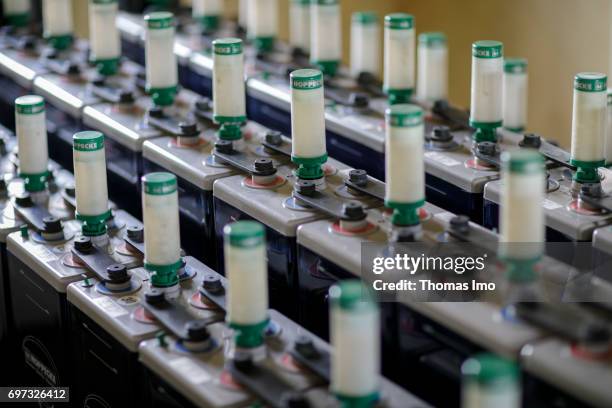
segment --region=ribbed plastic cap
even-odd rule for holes
[[[386,110],[385,114],[387,127],[413,127],[421,125],[423,122],[423,112],[422,108],[416,105],[408,104],[400,104],[396,105],[393,105]]]
[[[359,280],[345,280],[331,287],[329,291],[329,296],[332,307],[340,307],[341,309],[354,311],[369,310],[375,307],[371,293]]]
[[[414,28],[414,16],[404,13],[392,13],[394,14],[389,14],[385,16],[385,27],[392,29],[403,29],[405,30]]]
[[[522,58],[506,58],[504,61],[504,73],[523,73],[527,72],[528,63],[526,59]]]
[[[15,100],[15,111],[19,114],[37,114],[43,112],[45,109],[45,101],[43,97],[38,95],[27,95],[19,97]]]
[[[427,47],[433,47],[431,48],[445,46],[447,43],[447,38],[445,34],[441,32],[426,32],[420,34],[418,40],[419,38],[419,43]]]
[[[321,71],[313,69],[302,69],[291,72],[290,77],[290,81],[292,89],[305,90],[312,90],[320,88],[323,86],[323,75]]]
[[[142,177],[142,182],[143,190],[146,194],[153,195],[166,195],[171,194],[177,191],[177,179],[175,175],[165,172],[156,172],[147,174]]]
[[[237,38],[221,38],[213,41],[213,52],[218,55],[237,55],[242,54],[243,50],[243,43],[241,39]]]
[[[95,151],[100,150],[104,148],[104,136],[101,132],[95,131],[82,131],[84,132],[79,132],[73,135],[73,149],[77,151]]]
[[[481,353],[465,361],[461,368],[463,377],[469,381],[474,381],[481,384],[488,384],[514,382],[518,381],[519,373],[517,365],[511,361],[489,353]]]
[[[574,89],[584,92],[602,92],[607,91],[607,77],[605,74],[592,72],[583,72],[576,75],[574,79]]]
[[[503,152],[501,156],[502,168],[507,171],[514,173],[529,174],[534,174],[539,173],[544,174],[544,158],[538,151],[531,149],[522,149],[519,150]]]
[[[360,12],[356,12],[352,14],[352,22],[355,23],[365,25],[369,25],[376,24],[378,20],[378,16],[375,12],[367,11],[364,11]]]
[[[472,44],[472,55],[477,58],[486,59],[492,59],[499,58],[503,57],[503,45],[500,41],[484,40],[482,41],[477,41]]]
[[[264,244],[265,238],[265,229],[263,225],[255,221],[238,221],[233,223],[229,224],[224,227],[224,233],[225,241],[234,247],[249,248],[258,246]]]
[[[163,29],[175,26],[174,25],[174,17],[173,13],[169,12],[152,12],[154,13],[147,14],[144,18],[148,28],[151,29]]]

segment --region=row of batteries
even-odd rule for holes
[[[543,256],[536,269],[565,282],[571,277],[586,280],[605,300],[578,304],[512,303],[504,299],[468,303],[418,302],[410,300],[376,304],[362,298],[361,244],[367,242],[533,242],[588,243],[595,255],[612,254],[612,204],[605,191],[612,174],[605,167],[607,123],[606,76],[593,73],[577,74],[574,89],[574,120],[571,154],[535,134],[522,134],[526,108],[526,62],[504,60],[502,43],[481,40],[473,45],[471,113],[446,103],[446,39],[439,33],[421,35],[416,46],[414,17],[395,13],[385,18],[384,85],[373,72],[339,67],[333,46],[340,11],[337,1],[292,1],[292,16],[310,17],[311,41],[282,45],[253,17],[246,27],[217,17],[155,10],[120,11],[115,1],[90,0],[90,43],[73,39],[70,0],[42,0],[43,35],[28,2],[5,0],[0,46],[0,121],[5,127],[1,141],[0,214],[2,385],[70,386],[72,406],[261,406],[423,407],[612,406],[612,382],[610,285],[600,273],[576,276],[557,258]],[[369,13],[356,13],[351,34],[360,40],[363,65],[377,59],[377,19]],[[249,14],[264,21],[276,1],[248,0]],[[417,50],[420,82],[430,83],[413,95]],[[521,275],[514,285],[531,288],[538,282]],[[501,129],[506,114],[512,116],[513,130]]]

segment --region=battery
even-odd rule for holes
[[[143,145],[144,168],[146,173],[156,171],[170,171],[178,177],[181,226],[181,236],[184,248],[191,254],[212,267],[217,267],[213,199],[213,184],[216,179],[227,177],[236,173],[232,168],[215,161],[212,154],[217,135],[214,129],[209,128],[202,132],[199,143],[191,146],[181,145],[176,142],[176,138],[168,136],[147,140]],[[242,132],[245,140],[243,152],[254,160],[258,158],[270,156],[263,152],[262,142],[268,130],[253,122],[248,122],[243,128]]]
[[[119,100],[121,93],[127,94],[136,89],[137,77],[141,69],[138,65],[128,62],[121,64],[121,69],[118,74],[104,78],[100,76],[96,68],[90,68],[84,65],[72,65],[66,74],[49,73],[37,76],[34,81],[33,88],[35,92],[45,97],[49,103],[48,108],[51,120],[56,117],[63,117],[63,121],[57,130],[50,142],[50,156],[66,169],[72,170],[72,135],[83,128],[83,111],[86,106],[99,104],[104,102],[100,95],[113,99]]]
[[[82,227],[78,221],[66,221],[62,223],[56,218],[46,221],[48,232],[40,232],[24,228],[19,232],[11,233],[7,239],[8,260],[12,313],[15,330],[15,337],[21,351],[19,355],[21,361],[16,378],[19,383],[44,386],[72,386],[72,369],[69,363],[70,342],[68,306],[66,298],[66,288],[70,283],[81,280],[86,271],[73,261],[71,254],[72,242]],[[121,255],[119,247],[124,245],[119,237],[125,233],[125,224],[135,224],[136,220],[123,211],[116,211],[114,218],[113,225],[120,228],[111,231],[111,247],[118,249],[115,254],[117,262],[134,263],[135,258],[130,255]]]
[[[561,402],[574,405],[585,404],[595,406],[609,406],[612,402],[609,387],[612,376],[612,366],[608,357],[609,353],[609,340],[604,342],[604,349],[592,351],[574,343],[555,337],[533,341],[524,346],[521,352],[521,365],[526,373],[526,382],[535,386],[532,397],[539,403],[550,399],[551,395]]]
[[[573,188],[573,172],[569,169],[562,167],[548,169],[548,190],[543,205],[547,230],[547,241],[555,242],[582,241],[592,241],[594,230],[605,225],[612,223],[612,215],[594,211],[580,210],[576,208],[575,192]],[[502,181],[494,181],[487,184],[484,191],[484,226],[491,229],[496,229],[498,225],[499,204]],[[600,173],[607,175],[602,180],[602,188],[606,191],[612,191],[612,185],[609,179],[612,175],[609,170],[601,168]]]
[[[76,383],[76,392],[73,400],[85,404],[95,401],[113,406],[129,402],[136,404],[148,400],[149,396],[144,387],[144,370],[138,359],[138,346],[144,340],[154,338],[161,329],[154,319],[142,307],[146,294],[151,288],[148,272],[142,268],[138,267],[126,272],[131,276],[129,285],[124,290],[110,291],[96,277],[70,284],[67,289],[67,296],[71,319],[72,351],[75,363]],[[184,257],[184,268],[192,272],[181,282],[179,291],[174,295],[178,302],[193,314],[193,318],[208,318],[215,315],[216,311],[199,301],[199,289],[206,276],[217,276],[215,272],[190,257]],[[131,224],[128,237],[136,242],[142,240],[142,227],[138,228],[138,224]]]

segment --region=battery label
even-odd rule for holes
[[[544,199],[543,204],[542,204],[545,209],[550,210],[555,210],[559,208],[562,208],[562,205],[559,204],[552,201],[548,199]]]
[[[113,318],[121,316],[127,314],[126,310],[117,304],[111,299],[107,297],[100,297],[93,300],[96,304]]]
[[[461,162],[446,156],[445,155],[438,152],[435,152],[431,151],[429,152],[425,152],[424,155],[427,158],[448,167],[456,166],[461,164]]]
[[[173,360],[169,363],[172,368],[181,373],[185,375],[189,381],[195,384],[200,384],[211,380],[211,375],[205,370],[188,358],[184,357]]]

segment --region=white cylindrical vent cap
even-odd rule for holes
[[[514,151],[502,153],[502,180],[499,223],[500,229],[500,252],[504,258],[518,261],[527,260],[536,260],[543,254],[545,238],[545,223],[543,203],[546,191],[546,181],[543,155],[534,150],[523,149]]]
[[[440,100],[447,100],[448,94],[448,52],[446,36],[442,33],[436,32],[428,32],[419,35],[418,58],[417,100],[428,102],[434,102]]]
[[[323,76],[320,71],[311,69],[303,69],[292,72],[290,76],[291,90],[292,147],[292,156],[300,158],[317,158],[326,155],[325,122],[325,108],[323,82]]]
[[[109,211],[106,165],[105,157],[104,136],[101,132],[93,131],[86,131],[77,133],[73,137],[73,157],[76,199],[76,210],[79,215],[93,217],[105,214]]]
[[[331,305],[330,328],[330,336],[333,349],[331,367],[331,389],[339,398],[362,399],[371,399],[375,401],[378,396],[380,377],[380,320],[379,311],[369,295],[366,288],[359,282],[355,280],[349,280],[330,287],[329,296]]]
[[[577,167],[598,166],[604,161],[604,152],[607,127],[607,76],[602,73],[578,73],[574,80],[573,114],[572,127],[571,152],[572,160]]]
[[[268,286],[265,235],[265,229],[263,225],[254,221],[239,221],[225,226],[224,231],[224,244],[225,270],[229,281],[228,308],[227,320],[231,325],[250,326],[257,326],[268,319]]]
[[[44,178],[48,170],[48,147],[45,108],[45,102],[43,96],[33,95],[27,95],[15,99],[15,109],[16,131],[19,153],[19,172],[23,177]]]
[[[471,125],[476,128],[496,128],[501,126],[503,122],[503,109],[502,105],[503,97],[503,43],[496,41],[476,41],[472,46],[471,102],[470,121]]]
[[[416,105],[401,104],[391,106],[386,113],[386,140],[385,147],[386,179],[386,193],[385,200],[387,204],[412,204],[423,203],[425,196],[425,174],[423,152],[424,135],[423,110]]]
[[[174,265],[181,260],[180,242],[179,211],[177,187],[177,179],[173,174],[162,172],[145,174],[142,179],[143,214],[145,246],[145,263],[160,266]]]
[[[242,123],[246,121],[246,106],[244,60],[243,47],[242,40],[235,38],[225,38],[213,40],[213,102],[214,120],[218,123]]]
[[[116,20],[118,9],[118,4],[116,0],[90,0],[89,9],[89,24],[91,60],[95,62],[101,62],[109,60],[118,60],[121,55],[121,48],[119,31],[116,25]]]
[[[528,85],[527,60],[520,58],[507,58],[504,62],[503,99],[503,124],[506,129],[517,132],[523,132],[527,124],[528,100]]]

